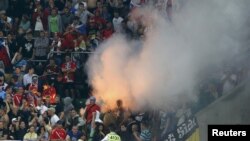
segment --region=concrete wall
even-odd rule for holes
[[[248,80],[243,83],[235,88],[235,90],[230,93],[224,95],[206,108],[198,113],[197,114],[196,116],[200,127],[200,140],[203,141],[207,141],[207,125],[212,124],[250,124],[250,80]]]

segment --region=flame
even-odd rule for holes
[[[55,88],[53,86],[47,85],[43,85],[43,92],[42,96],[44,100],[49,99],[50,99],[50,103],[52,104],[55,103],[56,95],[57,95],[56,92]]]
[[[135,101],[131,93],[131,89],[129,85],[129,81],[126,76],[126,71],[123,66],[127,64],[123,64],[124,62],[117,59],[114,59],[114,54],[118,55],[118,56],[126,58],[122,52],[119,48],[108,48],[108,51],[106,51],[100,56],[99,56],[102,61],[100,62],[103,64],[95,64],[98,65],[94,67],[96,67],[99,65],[103,67],[100,74],[99,70],[93,70],[94,75],[93,75],[91,80],[94,87],[94,91],[93,94],[97,99],[102,108],[102,111],[105,111],[116,108],[116,101],[120,99],[121,100],[123,101],[123,106],[126,107],[134,107],[134,103]],[[121,45],[119,44],[115,45],[113,46],[115,47]]]

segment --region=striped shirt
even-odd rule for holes
[[[151,141],[151,136],[152,138],[151,132],[147,129],[145,130],[143,130],[140,135],[140,139],[143,141]]]

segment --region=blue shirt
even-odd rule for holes
[[[0,99],[1,97],[4,101],[6,97],[6,92],[5,91],[1,91],[0,94]]]
[[[78,133],[74,135],[72,131],[68,131],[70,132],[66,133],[70,136],[70,140],[73,141],[77,141],[79,138],[80,140],[80,138],[82,134],[80,131],[76,132]]]

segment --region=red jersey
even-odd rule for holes
[[[113,32],[114,32],[113,29],[105,29],[102,31],[102,35],[103,39],[107,39],[112,36]]]
[[[64,72],[64,76],[63,81],[65,83],[74,82],[74,72]],[[62,69],[70,70],[71,69],[76,69],[76,65],[72,60],[71,62],[67,62],[63,64],[62,65]]]
[[[63,50],[68,49],[72,49],[73,50],[75,45],[74,42],[74,41],[76,38],[73,34],[69,33],[64,36],[64,40],[62,42],[62,46],[61,47]]]
[[[13,97],[14,102],[15,106],[19,106],[17,107],[21,106],[22,98],[22,94],[16,93]]]
[[[56,128],[54,129],[53,129],[50,135],[50,140],[60,140],[58,139],[62,140],[65,140],[67,135],[66,131],[62,128]]]
[[[87,121],[87,123],[91,123],[93,115],[92,114],[93,112],[100,111],[100,107],[98,105],[94,104],[95,105],[87,105],[86,109],[85,113],[86,111],[86,117],[85,117]]]
[[[58,73],[59,71],[59,69],[57,65],[51,66],[53,65],[47,65],[45,69],[47,71],[45,72],[52,73]]]

